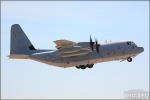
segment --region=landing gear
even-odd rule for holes
[[[130,57],[128,57],[127,60],[128,62],[132,62],[132,58]]]
[[[80,69],[80,66],[76,66],[77,69]]]
[[[81,67],[79,68],[83,69],[86,69],[86,66],[82,65],[80,65]]]
[[[87,67],[89,68],[93,68],[93,65],[95,64],[90,64],[89,66],[89,63]]]
[[[88,65],[84,65],[76,66],[77,69],[84,69],[89,68],[93,68],[93,65],[95,64],[86,64]]]

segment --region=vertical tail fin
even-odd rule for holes
[[[17,52],[15,51],[24,50],[36,50],[30,41],[25,34],[21,28],[19,24],[15,24],[11,26],[11,41],[10,45],[11,43],[10,52],[11,54],[15,54]]]

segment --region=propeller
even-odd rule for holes
[[[98,41],[99,40],[95,39],[95,43],[96,47],[94,48],[96,48],[96,52],[99,53],[101,51],[99,50],[100,44],[99,46]]]
[[[93,42],[91,36],[90,37],[90,47],[92,51],[94,51],[94,47],[95,47],[97,53],[98,53],[101,51],[99,50],[100,44],[98,44],[98,40],[96,39],[95,38],[95,42]],[[94,45],[94,44],[95,44],[96,45]]]
[[[93,43],[92,39],[90,35],[90,47],[93,52],[94,49],[94,41]]]

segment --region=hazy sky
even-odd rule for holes
[[[50,1],[51,2],[45,1],[11,1],[2,1],[1,4],[1,92],[2,98],[10,99],[14,98],[15,99],[20,98],[25,99],[30,98],[43,98],[48,99],[53,98],[65,98],[63,99],[72,98],[76,99],[81,98],[87,99],[90,98],[99,98],[103,99],[118,98],[123,98],[123,92],[127,90],[134,89],[141,89],[148,90],[149,86],[149,1],[140,1],[136,2],[130,1],[106,1],[108,2],[100,1],[74,1],[70,2],[66,1],[56,1],[58,2]],[[106,40],[118,41],[123,40],[131,40],[135,42],[138,46],[144,46],[144,52],[133,59],[133,62],[129,63],[127,61],[121,62],[117,61],[101,63],[94,65],[93,69],[80,70],[75,68],[61,68],[45,64],[30,60],[22,60],[10,59],[8,58],[10,47],[10,29],[12,24],[20,24],[22,28],[25,32],[28,37],[36,48],[47,49],[55,49],[55,44],[52,42],[58,39],[66,39],[71,40],[76,42],[81,41],[89,41],[89,35],[91,34],[93,38],[96,37],[100,42],[104,42]]]

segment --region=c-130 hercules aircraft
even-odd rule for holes
[[[88,42],[78,42],[78,43],[67,40],[60,40],[54,41],[56,45],[57,50],[47,50],[35,49],[35,48],[25,34],[21,28],[19,24],[13,24],[11,28],[11,42],[10,53],[9,57],[11,58],[22,59],[31,59],[40,62],[45,63],[51,65],[67,68],[70,67],[74,67],[74,66],[79,69],[92,68],[94,64],[102,62],[104,62],[116,60],[122,60],[120,61],[126,60],[129,62],[131,62],[133,57],[137,56],[139,54],[144,51],[144,48],[142,47],[138,47],[134,42],[130,41],[118,42],[102,44],[98,44],[98,42],[96,39],[94,43],[90,35],[90,41]]]

